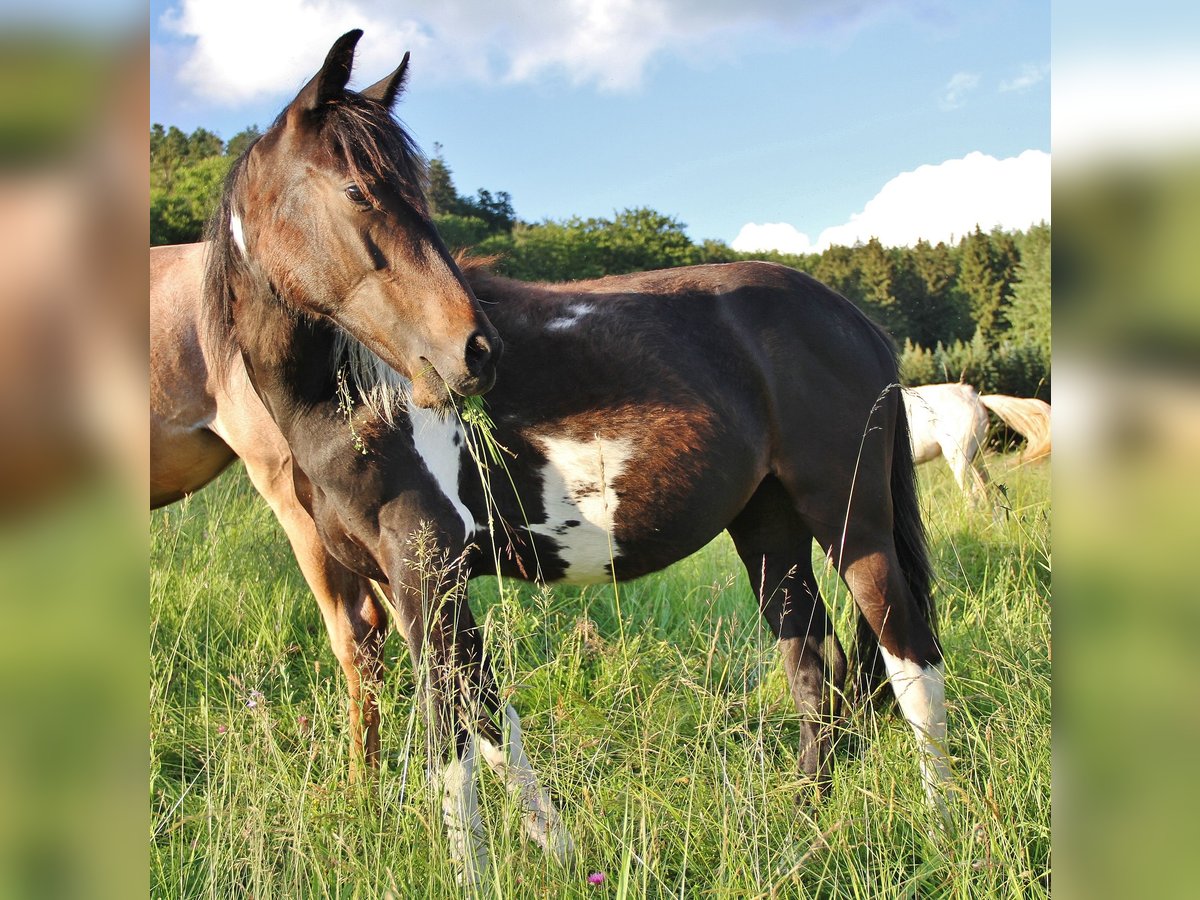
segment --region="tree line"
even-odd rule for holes
[[[806,271],[856,303],[891,334],[901,349],[902,379],[908,384],[964,380],[984,391],[1050,399],[1051,228],[1043,223],[1021,232],[975,230],[952,243],[920,241],[913,247],[886,248],[876,239],[811,254],[742,253],[717,240],[692,241],[679,220],[649,208],[625,209],[608,218],[571,218],[530,223],[517,217],[509,193],[479,188],[472,196],[460,194],[438,144],[428,168],[428,194],[435,224],[449,247],[496,257],[495,270],[512,277],[535,281],[563,281],[692,264],[764,259]],[[156,124],[151,129],[151,244],[199,241],[231,164],[260,133],[252,126],[225,142],[204,128],[190,134]]]

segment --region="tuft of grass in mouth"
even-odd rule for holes
[[[486,401],[481,395],[463,397],[460,407],[460,419],[471,433],[471,448],[482,451],[484,458],[482,462],[488,465],[503,465],[503,455],[513,455],[498,442],[495,434],[496,426],[487,409]]]

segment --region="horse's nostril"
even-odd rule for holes
[[[475,376],[482,374],[488,364],[499,354],[499,338],[491,341],[481,332],[475,332],[468,341],[465,352],[465,362],[470,373]]]

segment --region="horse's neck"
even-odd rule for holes
[[[278,299],[260,292],[239,296],[234,306],[234,329],[253,386],[290,443],[300,418],[324,407],[336,408],[336,380],[332,371],[334,333],[330,326],[292,314]]]

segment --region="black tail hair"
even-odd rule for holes
[[[893,510],[893,537],[900,568],[919,612],[927,623],[936,640],[938,635],[936,611],[932,593],[933,571],[928,555],[926,537],[920,509],[908,422],[902,398],[897,395],[898,410],[894,435],[891,476],[891,491]],[[887,675],[879,646],[878,639],[863,615],[859,611],[853,658],[854,693],[859,704],[873,700],[882,705],[895,695],[890,691],[879,691]]]

